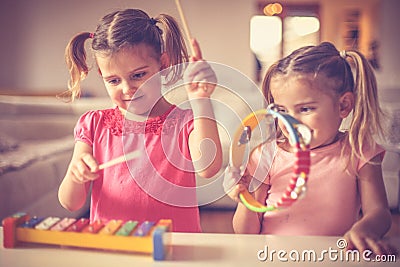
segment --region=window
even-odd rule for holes
[[[320,22],[318,12],[319,9],[317,5],[282,5],[278,3],[270,3],[260,2],[258,6],[259,13],[252,17],[250,23],[250,47],[255,56],[257,71],[257,81],[261,80],[262,75],[269,66],[274,62],[287,55],[297,48],[307,45],[317,45],[320,41]]]

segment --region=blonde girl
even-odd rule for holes
[[[288,208],[281,211],[257,214],[246,209],[243,204],[239,203],[233,219],[235,233],[252,233],[294,235],[332,235],[345,237],[350,249],[355,248],[361,250],[369,249],[378,254],[387,253],[391,248],[381,240],[390,227],[391,218],[382,177],[381,162],[385,151],[375,142],[376,138],[383,135],[381,117],[382,113],[379,106],[376,80],[372,69],[365,57],[357,51],[338,51],[332,43],[324,42],[319,45],[302,47],[274,64],[267,71],[262,87],[267,104],[274,103],[278,110],[289,114],[309,127],[312,134],[311,147],[311,166],[308,186],[306,196]],[[262,166],[262,148],[269,144],[263,144],[254,151],[247,167],[246,179],[254,178],[263,182],[253,193],[256,199],[263,203],[272,204],[279,200],[290,178],[292,165],[295,159],[292,149],[288,141],[288,134],[283,125],[279,122],[276,154],[271,166],[261,177],[255,177],[256,169]],[[246,187],[244,183],[240,183],[231,191],[230,196],[237,201],[237,194]],[[342,130],[341,126],[345,118],[349,120],[347,129]],[[351,70],[354,66],[354,78]]]

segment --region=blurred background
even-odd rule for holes
[[[161,13],[172,15],[181,23],[174,0],[71,0],[65,1],[43,0],[1,0],[0,8],[0,219],[17,211],[25,211],[38,216],[72,216],[58,205],[57,190],[71,156],[73,145],[72,130],[79,116],[88,109],[110,107],[102,80],[94,68],[82,84],[83,98],[73,104],[66,104],[54,97],[67,89],[68,74],[64,60],[64,49],[71,37],[82,31],[93,32],[100,18],[115,9],[141,8],[154,18]],[[390,206],[395,217],[399,210],[400,175],[400,55],[399,50],[400,0],[283,0],[279,1],[255,0],[180,0],[191,33],[199,42],[205,59],[228,66],[255,83],[247,82],[234,89],[254,107],[260,107],[261,100],[253,86],[260,84],[264,72],[271,63],[301,46],[317,44],[323,41],[333,42],[338,49],[357,49],[365,54],[375,69],[378,81],[380,101],[387,115],[389,134],[383,143],[387,151],[384,163],[384,178]],[[224,197],[202,209],[202,223],[205,231],[231,232],[231,217],[236,204]],[[216,99],[224,100],[234,108],[240,118],[248,114],[248,108],[230,99],[221,91],[215,94]],[[224,128],[237,127],[238,121],[229,121],[225,110],[215,106],[217,121],[224,121]],[[225,164],[229,139],[222,135],[225,154]],[[72,215],[79,216],[87,213],[88,204],[81,210]],[[395,231],[399,232],[399,220],[396,216]],[[217,212],[207,212],[213,209]]]
[[[286,54],[298,46],[323,41],[333,42],[339,49],[357,48],[379,64],[380,87],[398,87],[400,78],[397,74],[400,63],[400,57],[397,46],[400,40],[398,25],[400,19],[397,13],[400,8],[400,2],[395,0],[284,0],[275,5],[277,1],[253,0],[180,0],[192,35],[198,39],[206,59],[228,65],[239,70],[253,79],[257,79],[257,57],[263,68],[276,58]],[[0,6],[0,25],[1,29],[0,56],[0,93],[29,94],[53,94],[66,89],[67,75],[63,55],[66,44],[73,35],[82,31],[93,31],[99,19],[107,13],[116,9],[128,8],[139,8],[148,12],[150,16],[156,16],[160,13],[166,13],[180,19],[174,0],[112,0],[74,0],[64,1],[42,0],[2,0]],[[86,95],[101,96],[105,94],[102,83],[96,72],[92,72],[84,84]]]

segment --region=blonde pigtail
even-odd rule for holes
[[[376,139],[374,139],[383,137],[383,130],[381,122],[382,118],[382,111],[379,104],[377,86],[377,82],[373,70],[368,61],[360,52],[352,50],[353,51],[346,51],[346,55],[349,56],[354,64],[355,80],[354,92],[355,96],[355,106],[353,112],[353,117],[349,131],[349,141],[352,153],[356,154],[360,158],[366,160],[363,151],[365,146],[374,149]],[[350,158],[355,160],[355,156]]]

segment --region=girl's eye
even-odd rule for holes
[[[118,79],[113,79],[109,80],[106,82],[112,85],[116,85],[120,83],[120,80]]]
[[[138,72],[140,73],[136,73],[131,75],[131,79],[135,80],[140,79],[146,75],[148,73],[144,72]]]
[[[277,107],[276,110],[277,111],[281,113],[287,113],[287,110],[285,108],[281,107]]]
[[[301,107],[300,110],[301,113],[307,113],[312,111],[313,110],[315,109],[311,107]]]

